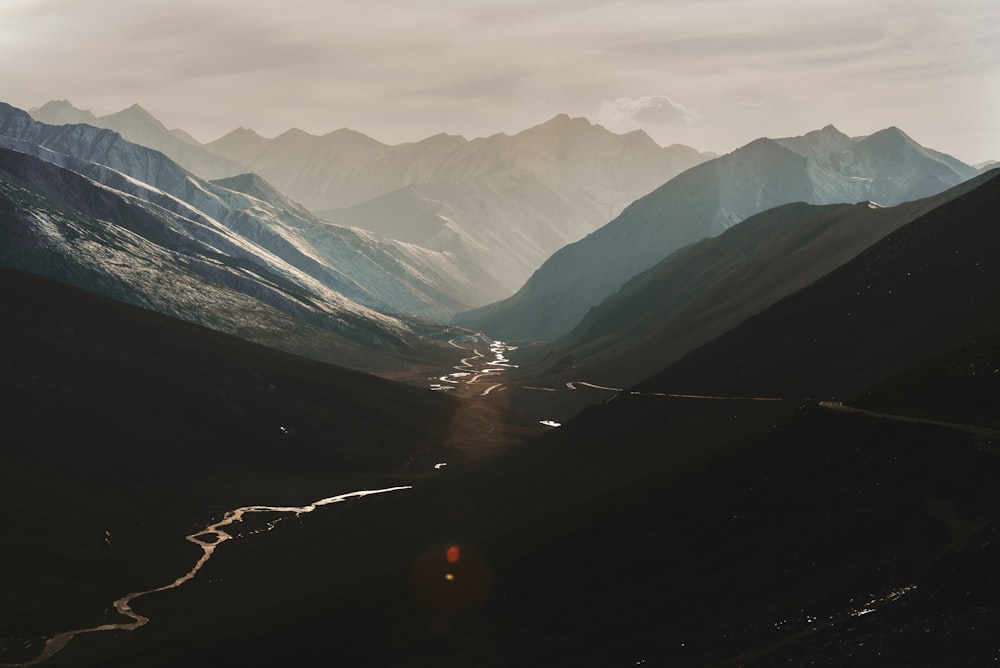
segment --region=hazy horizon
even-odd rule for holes
[[[850,0],[823,8],[787,0],[672,2],[467,1],[447,0],[415,6],[396,1],[371,5],[355,1],[290,0],[279,7],[264,2],[213,2],[130,3],[123,0],[13,0],[0,7],[0,41],[7,56],[0,65],[4,101],[28,110],[58,98],[102,116],[138,103],[171,128],[181,128],[206,143],[242,125],[270,138],[294,127],[318,135],[347,127],[389,144],[415,141],[443,132],[472,138],[521,131],[561,113],[584,117],[617,133],[643,129],[662,145],[680,143],[724,154],[761,136],[796,136],[831,124],[853,137],[896,125],[922,144],[973,164],[1000,158],[1000,86],[1000,9],[993,0],[878,2]]]

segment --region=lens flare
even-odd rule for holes
[[[422,600],[436,613],[453,614],[465,614],[480,608],[490,597],[492,590],[492,570],[483,553],[474,545],[443,542],[428,546],[420,556],[413,570],[413,580],[416,591]]]

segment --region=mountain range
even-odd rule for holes
[[[783,139],[759,139],[731,153],[689,169],[626,208],[621,215],[593,233],[553,254],[511,298],[455,316],[456,323],[490,332],[497,337],[550,340],[568,332],[595,306],[622,287],[627,281],[687,244],[717,235],[750,216],[776,206],[800,201],[812,204],[854,203],[868,200],[884,207],[935,194],[977,175],[977,170],[951,157],[920,146],[898,128],[888,128],[863,138],[851,138],[830,126],[803,136]]]
[[[190,171],[208,180],[252,171],[325,220],[374,231],[382,236],[453,254],[464,267],[480,267],[485,277],[465,298],[471,307],[508,296],[553,252],[592,231],[618,214],[626,205],[688,168],[714,156],[680,145],[661,147],[641,130],[620,136],[583,119],[560,115],[515,135],[500,134],[472,140],[441,134],[417,142],[390,146],[346,128],[319,137],[294,128],[270,140],[242,127],[214,141],[193,146],[189,134],[180,138],[138,105],[100,118],[65,101],[52,101],[31,112],[36,119],[49,123],[86,123],[114,130],[130,141],[159,150]]]
[[[10,106],[0,107],[5,188],[4,264],[47,275],[193,321],[298,351],[321,351],[320,358],[346,363],[357,351],[324,335],[309,341],[317,326],[367,347],[372,361],[391,349],[402,352],[425,341],[413,316],[446,315],[458,306],[455,287],[476,276],[475,269],[459,267],[453,257],[320,221],[252,174],[210,183],[193,176],[158,152],[125,141],[116,133],[83,125],[59,127],[42,124]]]
[[[181,129],[169,130],[158,120],[138,104],[108,115],[98,116],[89,111],[78,109],[67,100],[53,100],[29,111],[32,118],[45,124],[57,126],[83,124],[116,132],[129,142],[161,152],[188,171],[208,180],[234,176],[249,171],[244,167],[206,151],[199,142]]]

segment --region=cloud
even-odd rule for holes
[[[432,2],[343,0],[183,0],[136,2],[132,0],[0,0],[0,77],[4,101],[26,108],[63,98],[102,115],[139,102],[171,127],[182,127],[198,137],[216,137],[242,124],[270,136],[295,126],[317,134],[348,126],[390,143],[413,141],[443,131],[473,137],[520,130],[558,114],[585,115],[618,133],[642,128],[658,141],[724,151],[756,137],[799,134],[832,123],[862,133],[897,124],[928,142],[963,134],[962,144],[934,146],[981,159],[996,157],[997,144],[982,139],[1000,136],[996,109],[1000,87],[990,85],[1000,73],[1000,11],[997,0],[847,0],[823,6],[791,0],[617,0],[436,0]]]
[[[693,111],[665,96],[644,96],[637,98],[623,97],[603,101],[598,116],[598,122],[611,130],[620,132],[632,130],[647,125],[667,125],[688,124],[697,120],[698,115]]]

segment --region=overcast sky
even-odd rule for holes
[[[101,116],[138,102],[171,128],[180,127],[206,142],[242,125],[270,137],[294,126],[319,135],[346,126],[388,143],[417,140],[442,131],[472,137],[522,130],[560,113],[584,117],[618,132],[643,128],[661,144],[681,143],[725,153],[760,136],[792,136],[832,123],[851,136],[897,125],[919,142],[973,163],[1000,158],[1000,0],[623,0],[616,2],[567,0],[0,0],[0,100],[28,110],[51,99],[66,99]]]

